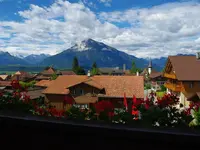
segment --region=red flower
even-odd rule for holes
[[[13,92],[14,99],[15,98],[21,98],[21,96],[22,96],[20,92]]]
[[[21,87],[19,83],[19,81],[15,80],[14,79],[11,83],[12,88],[16,90],[19,89],[21,89]]]
[[[36,111],[37,113],[38,111],[39,115],[44,115],[45,113],[43,108],[37,108]]]
[[[145,106],[145,109],[149,109],[150,107],[151,106],[146,103],[144,106]]]
[[[112,115],[113,111],[114,111],[114,107],[112,103],[108,101],[100,101],[94,105],[97,113],[100,114],[98,113],[105,112],[109,114],[107,115]]]
[[[158,106],[162,108],[175,105],[178,104],[179,100],[180,99],[175,96],[176,95],[170,94],[166,94],[161,98],[157,98],[157,102],[156,102]]]
[[[132,110],[132,115],[137,116],[139,115],[139,111],[137,110]]]
[[[56,117],[60,117],[64,116],[64,110],[58,110],[55,108],[51,108],[48,110],[51,115],[52,116]]]
[[[138,99],[132,104],[136,107],[140,107],[139,106],[144,103],[144,100],[140,99]]]
[[[114,112],[108,112],[108,116],[111,117],[115,116],[114,115]]]
[[[28,95],[24,92],[23,94],[22,92],[22,96],[21,96],[23,101],[26,103],[28,103],[30,100],[30,96]]]
[[[3,95],[2,91],[1,93],[0,91],[0,97],[4,96]]]
[[[126,96],[126,93],[124,93],[124,105],[127,111],[128,108]]]

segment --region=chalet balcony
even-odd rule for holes
[[[164,76],[165,78],[176,79],[176,75],[174,74],[172,74],[164,73]]]
[[[182,84],[180,83],[173,83],[168,81],[168,82],[165,83],[164,86],[169,89],[175,92],[181,92],[182,90]]]

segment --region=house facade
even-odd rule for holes
[[[124,97],[124,93],[126,93],[127,98],[129,105],[130,106],[131,106],[133,95],[134,95],[139,99],[143,99],[144,97],[144,86],[143,77],[139,76],[122,76],[124,77],[118,76],[90,76],[72,75],[69,75],[65,76],[59,76],[48,88],[43,91],[43,95],[45,93],[46,101],[50,103],[58,109],[62,110],[67,108],[66,104],[63,102],[66,100],[71,100],[73,101],[73,105],[75,105],[82,108],[88,108],[93,105],[97,102],[103,100],[107,100],[112,102],[116,108],[124,107],[123,102]]]
[[[161,90],[161,86],[165,84],[166,80],[166,79],[163,75],[163,73],[159,72],[154,72],[156,73],[151,73],[149,76],[150,83],[153,89],[157,90]]]
[[[165,84],[164,84],[167,89],[168,92],[176,94],[180,98],[180,102],[185,106],[189,106],[191,100],[192,101],[199,101],[200,99],[200,93],[199,95],[200,89],[200,69],[199,71],[200,65],[200,59],[199,57],[191,56],[169,56],[164,70],[164,77],[168,79],[167,80]]]

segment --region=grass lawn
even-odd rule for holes
[[[166,92],[164,91],[158,91],[160,92],[156,92],[157,97],[163,97]]]

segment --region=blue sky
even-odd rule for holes
[[[77,42],[90,38],[103,42],[120,50],[139,57],[159,57],[177,54],[178,53],[194,53],[200,50],[200,5],[199,1],[189,0],[104,0],[22,0],[0,0],[0,51],[7,51],[14,55],[23,55],[43,53],[55,54],[70,47]]]

